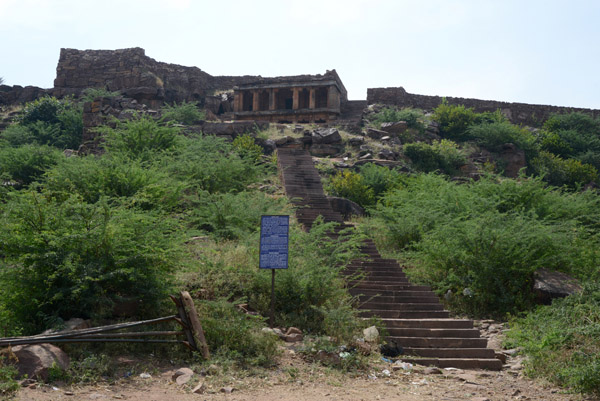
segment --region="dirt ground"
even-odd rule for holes
[[[470,400],[474,401],[495,400],[535,400],[554,401],[591,399],[567,393],[557,388],[525,378],[520,370],[509,367],[499,372],[446,369],[437,370],[417,366],[406,370],[399,366],[383,361],[374,361],[367,372],[345,374],[318,364],[307,362],[292,350],[286,347],[276,368],[249,376],[230,372],[204,377],[195,374],[190,382],[180,387],[171,380],[172,373],[180,366],[167,366],[153,370],[150,378],[142,378],[137,374],[114,384],[101,384],[80,386],[34,385],[20,390],[15,399],[23,401],[90,400],[168,401],[205,400],[249,401],[254,400],[276,401],[341,400]],[[192,389],[201,382],[205,384],[202,394],[191,393]]]

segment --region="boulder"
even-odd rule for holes
[[[377,342],[379,339],[379,332],[375,326],[371,326],[363,330],[363,335],[365,339],[365,341],[370,342]]]
[[[372,128],[368,128],[367,131],[367,136],[373,139],[380,139],[385,136],[388,136],[389,133],[385,131],[379,130]]]
[[[343,142],[339,132],[336,128],[320,128],[322,129],[317,129],[312,132],[312,144],[337,144]]]
[[[408,128],[407,122],[403,121],[397,121],[399,122],[394,122],[382,123],[381,126],[381,130],[391,134],[396,134],[396,135],[404,133]]]
[[[379,158],[386,160],[396,160],[398,157],[398,153],[395,152],[389,149],[385,149],[385,148],[379,151],[377,155],[378,155]]]
[[[361,146],[364,142],[364,137],[359,136],[355,136],[348,139],[348,142],[351,146],[356,147]]]
[[[336,156],[343,153],[344,149],[343,145],[339,144],[316,144],[312,143],[314,144],[310,147],[310,152],[313,156],[320,157],[331,157]],[[314,136],[312,140],[314,141]]]
[[[361,216],[365,216],[365,210],[361,206],[354,202],[348,199],[340,197],[327,197],[332,209],[336,212],[341,213],[346,220],[352,215]]]
[[[505,167],[504,172],[505,176],[512,178],[518,177],[519,172],[522,168],[526,167],[526,162],[525,153],[523,150],[519,149],[512,143],[508,143],[503,145],[500,157],[505,163]]]
[[[34,344],[32,345],[21,345],[13,347],[12,351],[18,359],[17,368],[21,376],[26,375],[30,378],[35,378],[42,381],[48,380],[49,369],[55,365],[65,370],[69,367],[70,359],[68,355],[59,348],[51,344]]]
[[[545,304],[550,304],[553,298],[557,298],[566,297],[582,290],[582,287],[578,281],[564,273],[548,270],[543,268],[536,271],[534,275],[534,281],[533,290],[536,296],[536,300],[540,303]]]

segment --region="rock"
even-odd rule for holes
[[[187,384],[194,374],[193,370],[189,368],[181,368],[176,371],[173,374],[171,378],[174,381],[179,385]]]
[[[367,153],[359,157],[360,160],[371,159],[373,157],[371,153]]]
[[[400,355],[404,354],[404,352],[403,348],[393,341],[388,341],[388,343],[380,346],[380,351],[382,355],[387,357],[394,358]]]
[[[317,129],[312,132],[312,144],[337,144],[342,142],[341,136],[336,128],[320,128],[322,129]]]
[[[68,158],[73,156],[77,156],[78,155],[78,151],[77,150],[69,149],[65,149],[63,152],[64,156]]]
[[[363,330],[363,335],[365,339],[365,341],[370,342],[377,342],[379,339],[379,332],[375,326],[371,326]]]
[[[402,121],[397,121],[399,122],[394,122],[382,123],[381,126],[381,130],[392,134],[401,134],[405,132],[408,128],[408,126],[406,122]]]
[[[196,385],[192,391],[192,393],[197,394],[203,394],[206,388],[204,383],[202,380],[197,386]]]
[[[143,379],[149,379],[153,377],[149,374],[145,372],[142,373],[138,376]]]
[[[373,139],[380,139],[383,137],[388,135],[388,132],[372,128],[368,128],[367,131],[367,136],[368,136]]]
[[[389,149],[381,149],[378,153],[378,157],[385,160],[396,160],[398,156],[398,154],[397,153]]]
[[[362,137],[352,137],[348,139],[348,142],[351,146],[356,147],[360,146],[360,145],[364,144],[364,138]]]
[[[286,332],[287,335],[294,334],[302,334],[302,330],[299,329],[295,327],[290,327]]]
[[[495,354],[495,358],[500,360],[503,364],[506,364],[507,358],[508,357],[504,354],[500,352],[496,352]]]
[[[509,356],[514,356],[519,354],[521,350],[520,348],[515,348],[513,349],[503,350],[502,353]]]
[[[254,138],[256,144],[262,147],[263,151],[263,153],[269,155],[273,153],[276,149],[277,146],[275,142],[271,139],[264,139],[260,138],[256,137],[258,138]]]
[[[290,136],[285,136],[282,138],[277,138],[275,141],[276,146],[281,146],[294,142],[294,138]]]
[[[76,330],[86,329],[91,327],[91,321],[88,319],[76,318],[72,318],[65,322],[63,328],[59,330],[51,329],[46,330],[41,334],[48,334],[61,333]]]
[[[335,212],[341,213],[346,220],[351,216],[363,216],[366,214],[365,210],[361,206],[354,202],[348,199],[339,197],[327,197],[331,207]]]
[[[234,391],[234,388],[232,387],[224,387],[220,389],[220,391],[221,393],[230,394]]]
[[[508,143],[503,145],[500,158],[505,162],[504,175],[511,178],[517,178],[520,170],[527,165],[524,151],[517,148],[513,143]]]
[[[289,342],[299,342],[303,340],[303,335],[298,333],[294,333],[292,334],[285,334],[283,337],[284,341]]]
[[[341,361],[339,354],[335,352],[328,352],[323,350],[319,350],[316,355],[316,359],[320,361],[322,363],[326,365],[338,365]]]
[[[540,303],[545,304],[551,304],[552,299],[565,297],[583,290],[579,282],[573,278],[563,273],[549,270],[543,268],[536,271],[534,275],[534,281],[533,290],[536,296],[536,300]]]
[[[442,374],[443,372],[439,368],[433,367],[429,367],[424,370],[424,374],[429,374],[427,375],[436,374]]]
[[[316,144],[312,143],[314,144],[310,148],[310,152],[313,156],[322,157],[331,157],[336,156],[344,152],[344,148],[342,144]]]
[[[20,376],[26,375],[30,378],[36,378],[43,381],[48,380],[48,371],[54,364],[63,370],[68,369],[70,361],[69,356],[59,348],[51,344],[35,344],[33,345],[21,345],[13,347],[12,351],[18,359],[17,368],[19,372]]]
[[[389,136],[385,136],[381,138],[382,143],[384,141],[388,141],[392,138]]]
[[[413,366],[411,363],[399,361],[396,361],[392,367],[392,368],[394,371],[401,370],[408,371],[413,370]]]

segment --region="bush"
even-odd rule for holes
[[[375,194],[372,188],[369,188],[364,181],[363,176],[355,172],[344,170],[346,171],[341,171],[331,178],[330,182],[327,187],[328,192],[335,196],[337,196],[349,199],[364,207],[374,204],[375,200]]]
[[[31,131],[33,138],[37,143],[50,145],[64,149],[66,148],[77,149],[81,143],[83,128],[82,110],[80,106],[67,99],[60,101],[53,97],[44,97],[28,103],[24,107],[23,112],[19,120],[20,124],[26,127]]]
[[[476,114],[472,108],[467,108],[463,105],[449,105],[446,99],[443,99],[442,103],[435,108],[433,116],[434,120],[440,124],[440,132],[441,136],[454,140],[464,140],[469,138],[467,130],[471,124],[475,122],[476,118]]]
[[[83,91],[80,101],[85,102],[91,102],[98,98],[104,98],[102,97],[112,98],[120,95],[120,92],[116,91],[110,91],[106,89],[102,88],[88,88]]]
[[[0,278],[0,295],[15,321],[22,323],[28,332],[37,332],[46,328],[45,324],[59,318],[66,320],[72,317],[95,318],[110,316],[114,305],[124,299],[134,299],[140,302],[139,316],[156,315],[157,306],[165,294],[170,279],[165,275],[177,264],[178,250],[172,231],[175,227],[170,220],[119,208],[109,207],[104,201],[94,205],[85,204],[75,195],[61,202],[44,192],[22,192],[11,195],[1,217],[3,229],[0,235],[0,253],[3,257]]]
[[[205,113],[198,108],[198,102],[185,102],[185,101],[178,105],[176,102],[172,105],[166,104],[161,108],[161,113],[164,120],[185,125],[191,125],[206,118]]]
[[[600,120],[594,118],[586,114],[579,112],[572,112],[574,113],[560,114],[553,114],[544,124],[543,128],[550,132],[557,132],[565,130],[572,130],[582,134],[598,137],[600,137]]]
[[[179,130],[175,128],[161,125],[151,117],[147,115],[138,115],[134,119],[123,122],[118,122],[116,128],[103,127],[98,130],[106,136],[106,146],[111,153],[120,153],[133,159],[148,160],[155,156],[158,153],[171,150],[176,146]]]
[[[64,157],[59,150],[44,145],[26,145],[16,148],[6,148],[0,149],[0,176],[3,180],[16,181],[19,187],[27,185],[37,180],[49,169],[61,161]]]
[[[466,159],[463,153],[455,142],[444,139],[440,141],[434,141],[432,145],[420,142],[416,143],[411,143],[404,145],[404,154],[410,158],[414,166],[418,169],[425,172],[430,172],[438,170],[451,175],[457,173],[460,167],[466,163]]]
[[[35,142],[36,138],[32,131],[26,126],[19,124],[12,124],[0,133],[0,140],[4,141],[10,146],[16,147],[27,144],[31,144]]]
[[[406,271],[414,280],[431,285],[441,296],[451,289],[453,295],[453,308],[474,314],[501,316],[531,307],[532,298],[529,286],[533,271],[539,267],[566,272],[584,280],[598,277],[597,263],[600,256],[597,250],[599,226],[598,197],[595,193],[567,194],[545,186],[541,179],[515,180],[487,177],[475,182],[459,185],[447,181],[436,175],[421,175],[404,180],[402,187],[387,192],[371,213],[376,219],[370,223],[369,231],[377,231],[389,241],[383,244],[382,251],[404,250],[402,257],[410,260],[415,267]]]
[[[548,152],[541,151],[539,156],[533,159],[531,163],[533,168],[536,173],[544,177],[545,180],[552,185],[559,186],[565,186],[573,188],[598,180],[598,172],[596,168],[588,164],[584,164],[577,160],[573,159],[563,159]]]
[[[264,167],[249,160],[240,158],[232,149],[232,145],[221,138],[209,136],[198,138],[180,138],[176,154],[156,163],[164,165],[165,170],[177,178],[188,183],[199,190],[203,190],[213,193],[219,192],[242,191],[259,176],[263,173]]]
[[[224,355],[228,358],[233,359],[244,365],[263,366],[269,366],[273,365],[278,354],[278,336],[260,331],[264,325],[263,318],[257,316],[245,315],[232,304],[223,300],[217,301],[207,301],[201,302],[198,309],[206,339],[210,349],[215,350],[218,355]]]
[[[557,299],[549,306],[542,306],[524,317],[515,319],[511,323],[512,328],[507,335],[507,347],[521,347],[528,358],[526,362],[526,374],[535,377],[543,377],[561,386],[570,387],[578,391],[600,395],[600,328],[600,288],[598,283],[589,283],[582,292],[563,299]]]
[[[398,110],[391,108],[385,108],[371,116],[371,122],[375,124],[377,127],[381,127],[381,123],[390,122],[405,121],[408,127],[416,129],[420,131],[424,131],[424,115],[421,110],[409,108]]]
[[[502,145],[508,143],[512,143],[525,152],[526,156],[530,159],[537,154],[537,150],[536,139],[531,132],[526,129],[518,127],[508,122],[499,122],[483,123],[470,126],[467,131],[469,137],[473,138],[479,145],[493,152],[497,152],[502,150]]]
[[[255,163],[259,162],[263,153],[262,147],[256,144],[254,140],[251,136],[246,134],[246,135],[236,137],[232,143],[232,149],[243,159]]]
[[[401,174],[396,170],[381,166],[372,163],[368,163],[360,167],[360,174],[362,178],[362,182],[369,188],[373,190],[374,198],[378,198],[388,190],[393,188],[399,185],[401,180]]]

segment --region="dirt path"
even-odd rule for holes
[[[524,378],[517,370],[507,370],[499,372],[450,370],[434,370],[418,367],[412,370],[393,370],[394,365],[383,361],[372,363],[370,371],[358,374],[347,374],[308,362],[288,350],[284,353],[277,368],[269,371],[261,371],[255,375],[237,378],[235,371],[214,376],[194,377],[191,382],[183,386],[179,386],[170,380],[174,367],[160,369],[152,373],[152,378],[141,379],[138,375],[115,384],[56,387],[45,385],[34,388],[25,388],[19,391],[16,400],[26,401],[73,400],[111,400],[118,399],[136,401],[234,400],[239,401],[262,400],[266,401],[317,400],[404,400],[408,401],[435,400],[470,400],[474,401],[495,400],[542,400],[546,401],[585,400],[580,395],[564,394],[561,390]],[[206,386],[203,394],[192,394],[191,389],[202,380]],[[234,388],[230,394],[221,393],[221,388]]]

